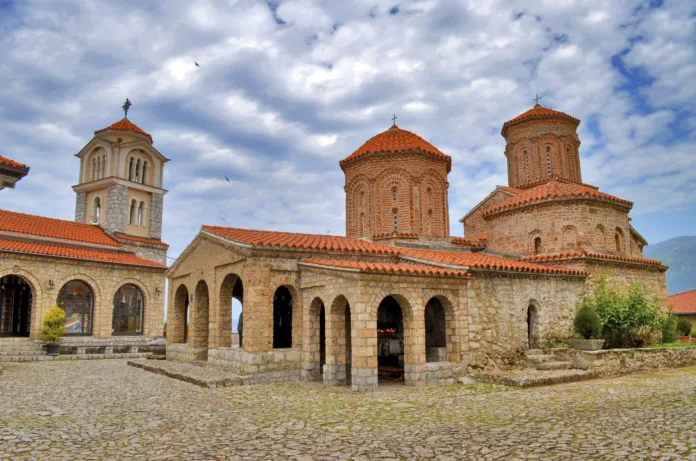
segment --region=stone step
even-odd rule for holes
[[[144,359],[148,357],[152,354],[148,352],[146,353],[124,353],[102,354],[73,354],[54,356],[41,355],[37,356],[0,356],[0,363],[5,362],[24,362],[47,361],[53,360],[58,361],[81,360],[115,359]]]
[[[0,356],[0,362],[28,362],[37,361],[52,360],[53,357],[45,355],[15,355],[11,356]]]
[[[7,356],[28,356],[41,355],[45,355],[45,352],[41,350],[23,350],[19,351],[10,351],[6,352],[4,351],[0,351],[0,357]]]
[[[553,361],[548,362],[540,363],[534,367],[538,370],[565,370],[573,368],[571,362]]]
[[[0,346],[4,344],[26,343],[30,343],[35,341],[27,337],[0,337]]]
[[[591,379],[599,378],[601,373],[597,370],[579,370],[575,369],[567,370],[543,371],[533,370],[518,370],[510,372],[487,372],[476,376],[476,381],[486,383],[492,383],[527,388],[525,387],[542,386],[581,381]]]
[[[0,345],[0,351],[21,350],[29,350],[42,349],[43,345],[40,343],[35,344],[33,343],[23,344],[25,343],[17,343],[19,344],[7,345]]]
[[[532,355],[542,355],[545,353],[540,349],[530,349],[525,352],[525,355],[529,356]]]
[[[527,362],[533,365],[551,361],[554,359],[554,356],[549,354],[538,354],[536,355],[528,355],[526,356]]]

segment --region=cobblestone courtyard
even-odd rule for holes
[[[233,460],[258,459],[299,460],[400,460],[423,459],[450,460],[487,459],[679,459],[696,460],[696,368],[523,390],[485,385],[466,385],[420,390],[394,386],[371,395],[358,395],[343,389],[327,389],[315,384],[295,384],[248,386],[209,390],[127,366],[124,360],[52,362],[9,365],[0,378],[0,459],[142,459],[153,460],[206,459]]]

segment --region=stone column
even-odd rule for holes
[[[420,387],[425,385],[427,381],[423,375],[425,370],[423,365],[426,363],[424,310],[420,308],[417,309],[413,308],[409,314],[402,306],[402,311],[404,315],[404,342],[405,384],[411,386],[416,386]]]
[[[378,387],[377,350],[377,333],[376,329],[377,315],[377,307],[368,302],[360,302],[355,305],[351,304],[354,314],[352,312],[352,328],[351,332],[352,348],[352,365],[351,369],[352,383],[352,390],[359,392],[372,392]]]
[[[261,264],[254,261],[247,261],[245,267],[245,278],[247,282],[244,287],[244,332],[243,349],[247,352],[266,352],[272,350],[273,332],[273,295],[276,288],[271,286],[270,271]]]

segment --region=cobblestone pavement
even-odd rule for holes
[[[326,389],[319,385],[301,383],[236,387],[210,390],[131,367],[122,360],[43,362],[7,366],[0,380],[0,459],[247,460],[381,460],[576,459],[679,459],[696,460],[696,368],[522,390],[490,385],[464,385],[420,390],[391,385],[372,395],[359,395],[344,389]]]

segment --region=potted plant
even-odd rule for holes
[[[691,323],[687,319],[682,317],[677,322],[676,329],[680,336],[680,341],[683,343],[690,343],[690,334],[692,327]]]
[[[55,356],[59,355],[59,349],[60,343],[65,332],[65,311],[55,304],[45,315],[43,323],[43,328],[41,334],[41,339],[46,345],[47,355],[51,356]]]
[[[571,345],[574,349],[594,351],[603,349],[604,339],[600,339],[602,324],[599,316],[596,310],[592,304],[588,302],[581,302],[576,314],[574,321],[574,331],[582,339],[571,339]]]

